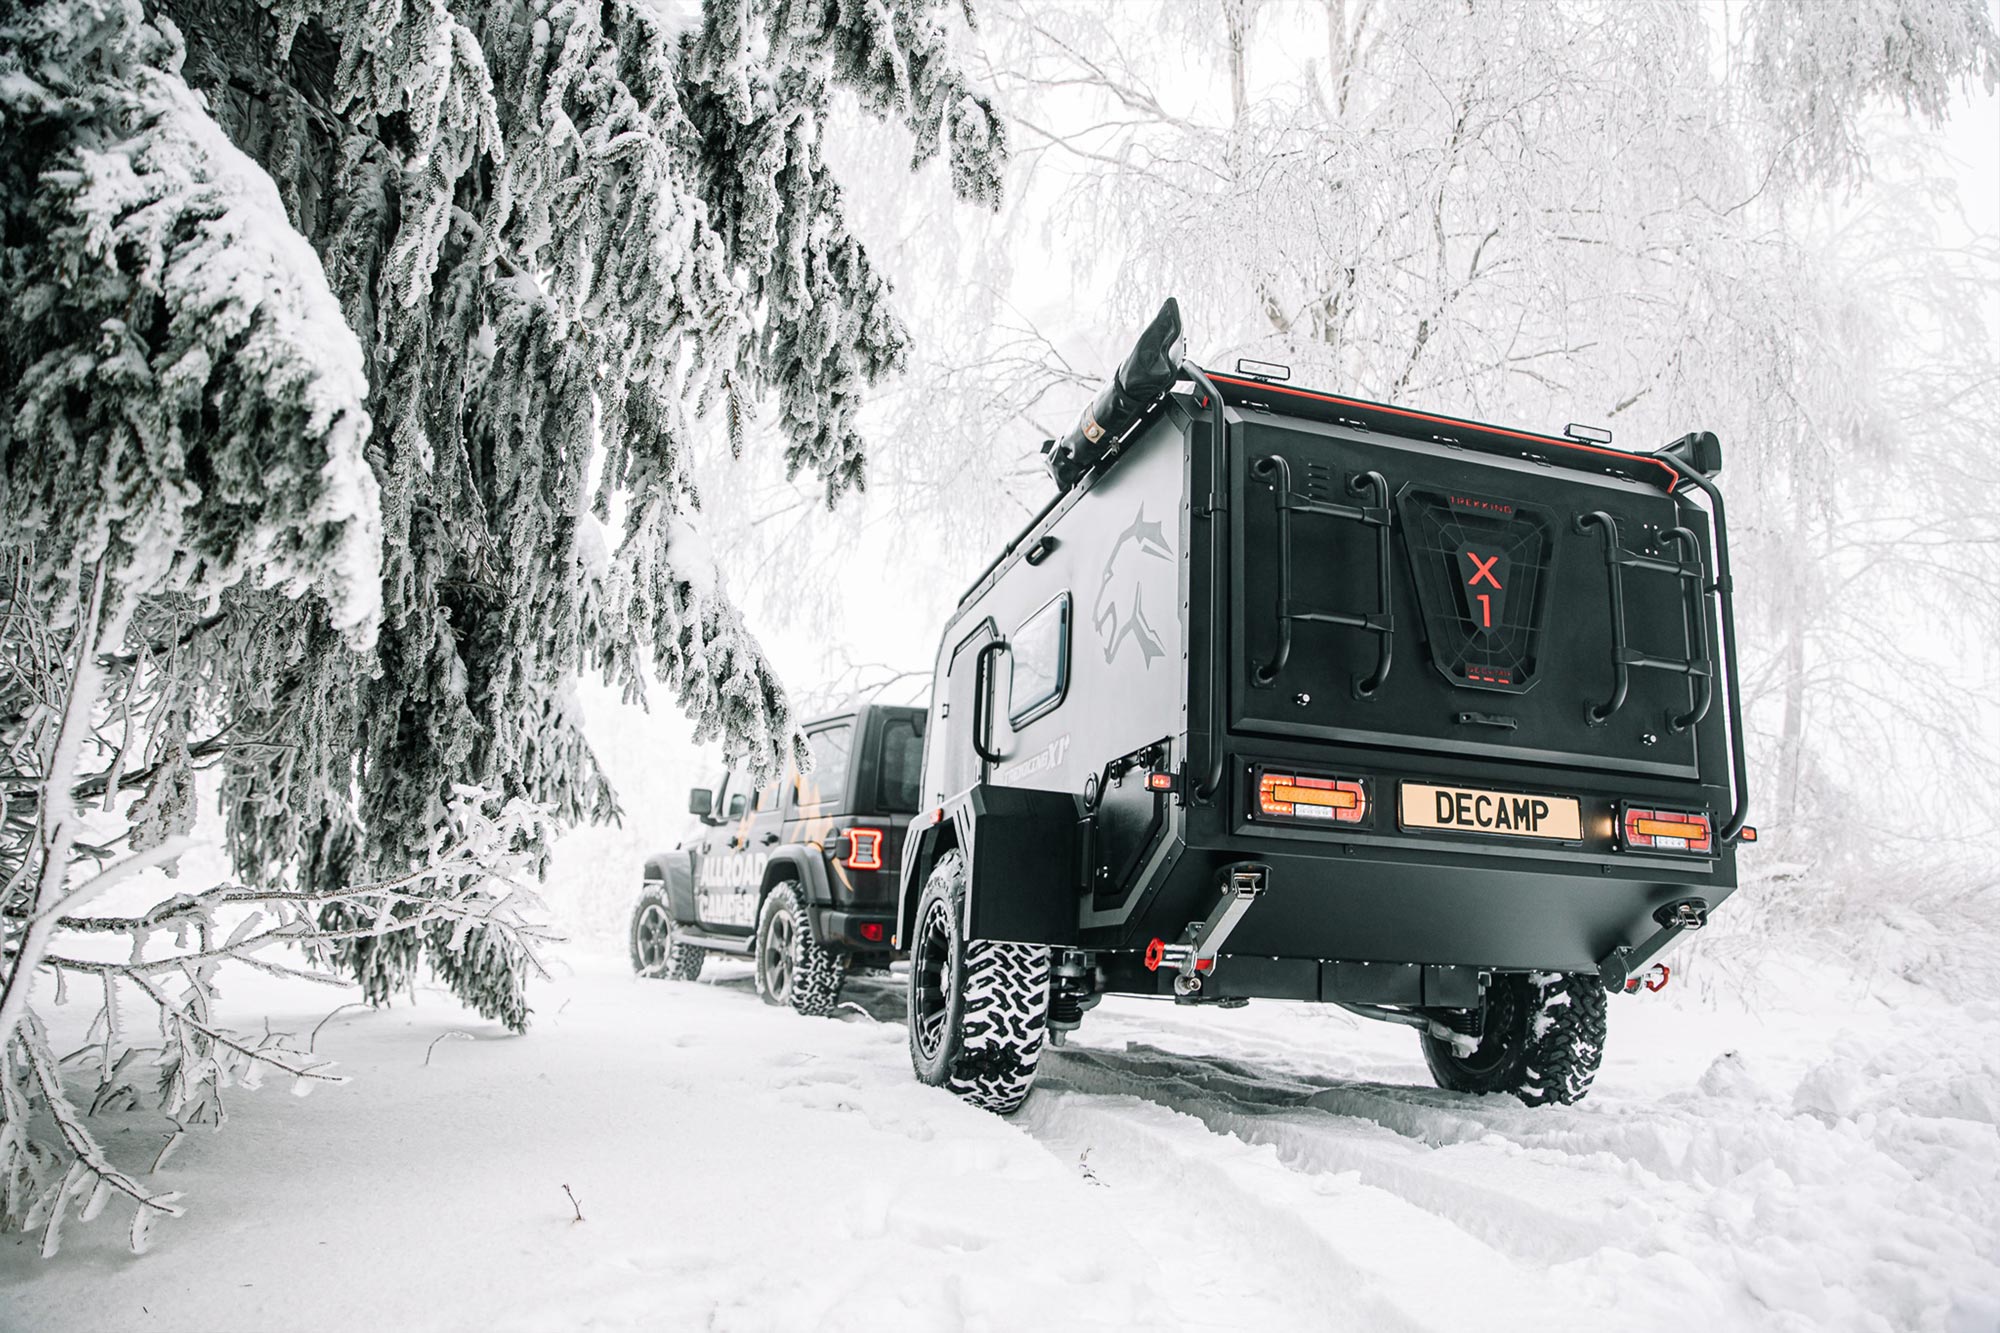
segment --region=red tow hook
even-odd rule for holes
[[[1637,993],[1643,984],[1645,990],[1656,993],[1664,989],[1670,980],[1671,974],[1670,968],[1665,963],[1656,963],[1640,976],[1632,977],[1626,981],[1624,989],[1627,994]]]

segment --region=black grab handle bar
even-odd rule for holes
[[[1373,674],[1352,684],[1355,698],[1371,698],[1385,681],[1393,665],[1394,623],[1391,612],[1392,572],[1387,482],[1379,472],[1369,471],[1350,477],[1347,488],[1350,495],[1367,497],[1372,504],[1356,506],[1313,500],[1293,493],[1290,463],[1281,455],[1270,454],[1252,462],[1251,474],[1271,481],[1276,503],[1278,555],[1277,604],[1278,646],[1271,660],[1255,668],[1252,679],[1256,686],[1270,688],[1288,662],[1293,640],[1292,622],[1305,621],[1366,630],[1378,636],[1378,660]],[[1378,579],[1378,612],[1371,614],[1294,610],[1292,602],[1291,514],[1296,511],[1363,523],[1377,529]]]
[[[1713,698],[1713,667],[1708,657],[1708,644],[1702,602],[1704,590],[1698,538],[1685,526],[1666,530],[1659,535],[1684,550],[1685,558],[1672,561],[1626,552],[1619,543],[1615,519],[1602,510],[1578,515],[1575,525],[1580,534],[1598,528],[1604,541],[1610,608],[1614,686],[1612,697],[1603,704],[1586,706],[1588,719],[1593,726],[1606,724],[1627,702],[1632,668],[1669,670],[1688,676],[1695,682],[1695,699],[1688,713],[1668,716],[1668,728],[1677,733],[1699,723],[1707,714]],[[1660,658],[1632,650],[1627,644],[1623,572],[1627,567],[1674,574],[1681,582],[1684,618],[1692,623],[1689,632],[1698,651],[1689,659]]]

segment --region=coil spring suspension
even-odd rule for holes
[[[1483,1036],[1484,1008],[1444,1010],[1435,1011],[1435,1015],[1442,1023],[1453,1031],[1468,1037],[1479,1038]]]

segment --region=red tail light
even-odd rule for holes
[[[845,863],[848,869],[859,871],[878,871],[883,868],[882,849],[885,834],[882,830],[865,828],[853,828],[845,831],[848,847]]]
[[[864,941],[872,943],[880,943],[884,937],[884,926],[878,922],[867,922],[859,925],[859,933]]]
[[[1706,815],[1665,810],[1645,809],[1627,807],[1623,819],[1624,844],[1629,849],[1680,851],[1707,853],[1714,849],[1711,822]]]
[[[1365,787],[1360,781],[1265,771],[1259,777],[1257,814],[1267,817],[1355,824],[1363,821],[1368,813]]]

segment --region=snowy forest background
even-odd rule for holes
[[[2000,405],[2000,36],[1986,0],[1436,5],[1357,0],[815,5],[758,0],[515,5],[224,0],[0,0],[0,977],[0,1215],[56,1251],[64,1224],[121,1200],[134,1249],[180,1204],[135,1162],[113,1160],[90,1130],[98,1114],[156,1106],[181,1129],[219,1122],[232,1086],[329,1077],[310,1045],[245,1036],[214,1015],[215,977],[234,965],[358,982],[380,1003],[428,970],[485,1017],[526,1027],[550,937],[622,933],[642,856],[679,836],[685,791],[725,758],[762,769],[796,758],[795,721],[857,688],[920,694],[938,627],[967,580],[1049,493],[1038,445],[1063,430],[1164,295],[1181,299],[1198,360],[1278,360],[1302,383],[1537,429],[1599,423],[1637,450],[1704,428],[1724,440],[1753,769],[1751,883],[1703,946],[1746,987],[1764,957],[1806,951],[1968,995],[1996,993],[2000,747],[2000,517],[1990,496]],[[57,1050],[44,1011],[67,1000],[97,1009],[85,1049]],[[158,1014],[142,1031],[119,1026],[121,992]]]

